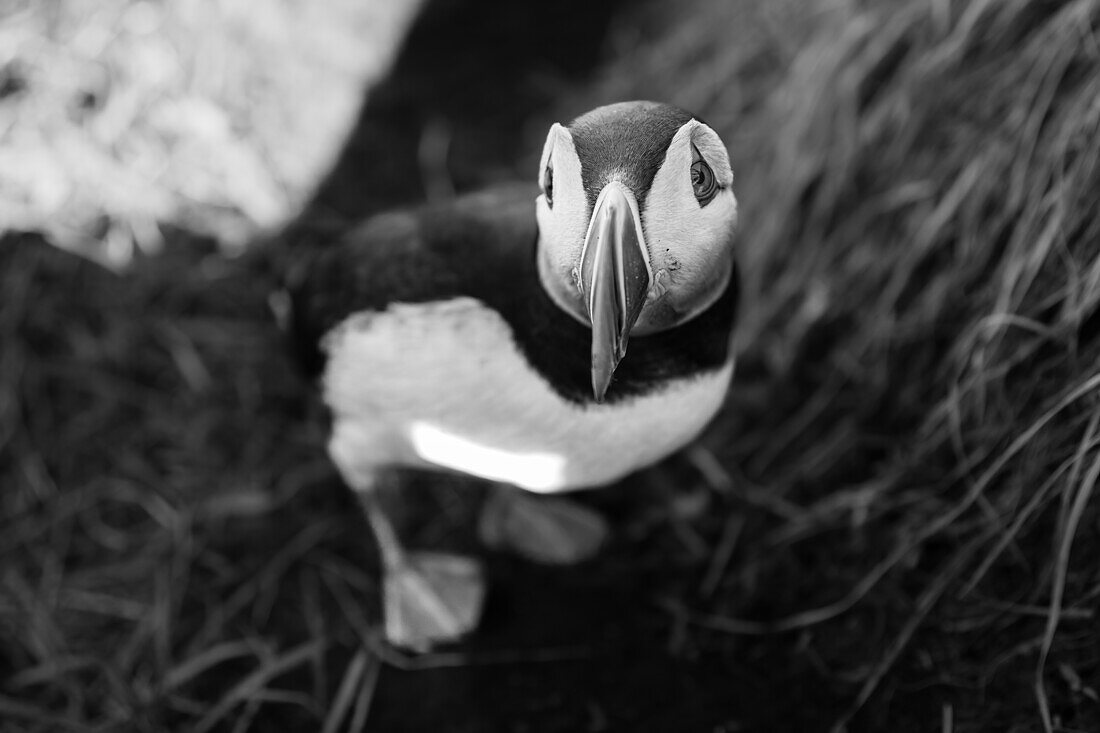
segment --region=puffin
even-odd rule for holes
[[[734,369],[734,335],[741,287],[735,249],[738,213],[729,154],[717,133],[696,116],[667,103],[632,101],[601,106],[548,130],[534,183],[502,185],[442,202],[376,214],[303,258],[286,281],[290,326],[331,420],[327,454],[363,508],[378,545],[383,577],[382,627],[388,643],[417,652],[458,639],[477,627],[486,588],[481,565],[469,556],[406,549],[378,496],[402,468],[425,469],[477,476],[495,486],[478,526],[484,541],[550,562],[578,562],[597,552],[608,529],[600,515],[565,497],[545,496],[609,485],[677,451],[698,436],[722,406]]]

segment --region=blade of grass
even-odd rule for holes
[[[325,639],[318,639],[300,645],[282,655],[271,660],[233,686],[194,726],[195,733],[205,733],[221,722],[237,704],[248,700],[264,689],[269,682],[290,670],[306,662],[319,650],[327,646],[329,642]]]
[[[1051,590],[1050,609],[1035,671],[1034,690],[1044,728],[1047,733],[1053,733],[1054,727],[1044,680],[1044,672],[1054,641],[1061,615],[1072,545],[1087,505],[1091,498],[1100,474],[1100,453],[1097,453],[1084,478],[1078,486],[1062,522],[1062,532],[1057,538],[1057,551]],[[1100,412],[1096,412],[1091,428],[1095,429],[1095,421],[1100,418]]]
[[[365,649],[360,649],[351,660],[347,667],[339,688],[323,724],[322,733],[336,733],[347,714],[352,704],[352,698],[357,697],[361,687],[360,683],[370,655]]]

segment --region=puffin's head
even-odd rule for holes
[[[731,276],[737,204],[731,187],[733,176],[726,148],[714,130],[682,110],[666,104],[638,101],[603,106],[582,115],[567,126],[552,125],[541,157],[537,211],[539,229],[538,266],[542,285],[559,307],[592,329],[592,379],[595,398],[601,402],[631,334],[643,335],[676,326],[701,312],[720,297]]]

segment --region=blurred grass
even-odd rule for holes
[[[739,375],[722,418],[687,455],[695,473],[668,465],[635,480],[685,489],[671,503],[644,510],[611,563],[661,564],[679,583],[660,587],[673,659],[706,653],[768,671],[776,696],[840,700],[836,730],[1099,731],[1100,514],[1093,490],[1100,471],[1100,344],[1096,311],[1100,290],[1100,2],[1088,1],[815,3],[692,0],[625,15],[609,42],[609,61],[591,88],[561,100],[562,118],[613,98],[658,97],[698,111],[730,144],[743,216],[741,247],[748,278]],[[0,726],[10,729],[319,727],[370,719],[380,654],[374,643],[375,575],[361,524],[322,457],[322,438],[264,311],[266,284],[219,254],[221,244],[179,234],[170,221],[235,242],[269,223],[228,194],[184,217],[187,187],[170,177],[106,207],[108,196],[59,163],[52,169],[70,187],[95,193],[84,207],[3,208],[90,252],[155,225],[168,242],[162,256],[136,256],[126,277],[114,275],[13,236],[0,247],[0,477],[2,570]],[[87,142],[97,111],[78,125],[59,113],[74,92],[59,92],[35,114],[35,82],[0,99],[7,135],[41,135],[36,161],[61,153],[65,134]],[[47,9],[92,6],[20,4],[0,32],[31,28],[20,43],[54,62],[81,47],[35,19]],[[134,114],[84,169],[92,181],[140,174],[113,156],[153,130]],[[0,193],[17,201],[81,201],[34,193],[41,166],[0,166]],[[420,529],[423,538],[447,539],[469,510],[443,491],[436,523]],[[267,199],[279,219],[309,189],[304,166],[293,194]],[[271,132],[279,150],[323,140]],[[237,80],[226,78],[216,108],[232,109]],[[150,133],[169,155],[191,145]],[[74,89],[92,88],[79,73],[57,72]],[[244,146],[257,146],[250,127],[233,125]],[[167,14],[199,5],[154,6]],[[155,99],[182,95],[170,84]]]
[[[142,277],[124,281],[88,262],[81,264],[31,237],[5,237],[0,252],[5,302],[2,317],[4,403],[0,409],[5,483],[18,489],[2,494],[4,551],[1,623],[4,688],[0,711],[5,730],[50,730],[108,725],[157,730],[170,720],[175,704],[153,705],[211,663],[267,655],[264,639],[216,646],[240,596],[258,592],[259,581],[220,547],[227,517],[256,515],[273,505],[269,487],[295,481],[314,455],[283,394],[298,396],[292,372],[263,355],[273,353],[275,333],[262,329],[260,284],[241,281],[226,289],[230,272],[213,259],[200,260],[203,248],[143,262]]]
[[[416,1],[296,3],[274,2],[258,5],[240,0],[109,0],[94,3],[77,0],[3,0],[0,4],[0,229],[45,230],[55,243],[105,261],[123,265],[136,247],[152,252],[163,243],[161,225],[173,225],[218,238],[224,246],[235,248],[290,219],[331,164],[360,104],[363,84],[382,75]]]
[[[944,730],[1095,730],[1100,724],[1095,682],[1100,674],[1100,645],[1094,615],[1099,594],[1100,513],[1094,498],[1099,344],[1096,337],[1100,276],[1100,5],[1094,2],[848,3],[705,3],[666,19],[670,27],[621,54],[591,97],[658,96],[700,111],[731,145],[743,215],[743,251],[749,276],[743,366],[726,415],[705,443],[743,484],[791,504],[742,534],[719,592],[696,622],[738,635],[800,629],[805,653],[857,687],[856,702],[890,699],[918,686],[935,692],[944,706]],[[887,703],[870,719],[894,729]],[[950,707],[957,694],[971,704]]]

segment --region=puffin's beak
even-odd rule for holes
[[[619,181],[613,181],[604,188],[597,199],[587,233],[581,260],[581,288],[592,327],[591,366],[593,392],[597,402],[602,402],[616,367],[625,354],[629,334],[644,305],[650,285],[650,272],[636,199],[631,191]]]

